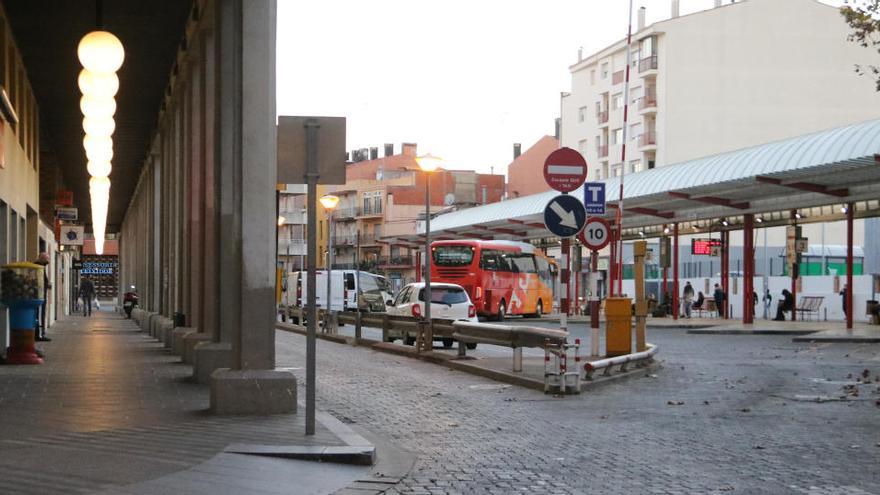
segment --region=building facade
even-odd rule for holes
[[[508,181],[508,197],[513,198],[535,194],[551,189],[544,180],[536,180],[536,174],[542,173],[544,163],[548,155],[559,148],[559,141],[553,136],[545,135],[520,155],[520,143],[514,144],[514,153],[513,160],[507,167]]]
[[[880,97],[871,78],[858,76],[853,68],[858,64],[876,64],[876,53],[847,40],[849,29],[837,8],[812,0],[747,0],[722,4],[717,0],[714,8],[680,17],[678,0],[670,0],[670,18],[645,27],[644,9],[640,10],[630,49],[630,83],[625,164],[622,160],[625,71],[628,51],[625,38],[596,53],[580,57],[571,67],[571,91],[562,95],[560,144],[580,151],[590,165],[589,180],[598,180],[641,171],[880,117]],[[804,235],[812,239],[841,239],[845,234],[842,223],[805,225]],[[880,227],[878,220],[856,220],[856,244],[863,244],[866,232]],[[770,229],[770,246],[784,245],[784,228]],[[867,253],[866,265],[874,267],[873,253]]]
[[[426,207],[426,174],[420,170],[416,161],[417,144],[403,142],[400,153],[395,154],[393,144],[385,144],[383,157],[378,157],[378,148],[354,151],[351,155],[356,160],[347,166],[345,186],[328,186],[327,191],[340,197],[340,201],[332,215],[334,259],[334,268],[359,268],[387,276],[394,287],[414,280],[417,246],[400,241],[398,237],[416,233],[417,220],[424,218]],[[503,175],[479,174],[473,171],[439,170],[430,175],[430,208],[431,214],[500,201],[503,197],[505,184]]]
[[[590,179],[599,179],[634,172],[871,119],[880,115],[880,96],[870,78],[857,76],[854,65],[870,63],[877,54],[846,40],[849,30],[837,9],[813,0],[746,0],[679,17],[677,0],[671,0],[671,18],[643,27],[644,11],[639,14],[640,23],[632,41],[626,164],[620,162],[623,139],[624,78],[626,63],[626,40],[620,40],[593,55],[582,56],[571,67],[571,92],[562,97],[561,145],[579,150],[591,166]]]

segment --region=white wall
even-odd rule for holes
[[[827,321],[844,321],[845,317],[842,308],[842,297],[833,290],[835,276],[810,276],[801,278],[802,282],[801,289],[797,294],[798,301],[804,296],[820,296],[824,297],[819,316],[820,321],[827,317]],[[865,314],[866,301],[872,298],[870,275],[854,276],[854,322],[865,322],[869,319]],[[731,277],[729,286],[728,303],[733,306],[731,319],[742,319],[742,301],[743,279]],[[706,278],[680,278],[679,289],[682,292],[686,282],[690,281],[696,293],[703,290],[705,297],[712,297],[715,283],[720,283],[720,278],[716,277]],[[773,298],[769,318],[775,317],[776,303],[781,297],[782,289],[791,289],[791,279],[787,277],[769,277],[768,287]],[[759,297],[759,302],[755,310],[757,319],[761,319],[763,315],[762,299],[764,283],[762,277],[754,277],[754,287]],[[623,280],[623,291],[627,294],[634,294],[634,282],[630,280]],[[845,283],[845,276],[839,276],[839,286],[841,291]],[[707,280],[709,291],[705,290]],[[815,314],[812,319],[816,319]]]

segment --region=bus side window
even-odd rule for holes
[[[348,273],[346,275],[345,273],[346,285],[346,290],[354,290],[355,288],[355,279],[354,274]]]

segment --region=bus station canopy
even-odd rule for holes
[[[684,234],[711,227],[713,231],[742,229],[742,215],[754,213],[763,227],[789,224],[791,211],[797,210],[804,216],[798,223],[843,220],[842,205],[854,203],[854,217],[859,218],[880,216],[880,119],[878,119],[670,165],[630,175],[605,179],[607,211],[605,218],[612,221],[620,204],[619,185],[624,180],[623,238],[635,238],[661,234],[665,226],[678,223]],[[544,207],[559,192],[549,191],[542,193],[448,213],[432,218],[431,231],[433,240],[464,238],[533,239],[553,237],[543,224]],[[422,233],[383,239],[392,244],[421,245],[425,239],[421,222]],[[583,187],[571,193],[583,199]]]

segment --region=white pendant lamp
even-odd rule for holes
[[[82,38],[78,46],[77,52],[79,60],[84,67],[90,71],[107,73],[108,72],[117,72],[122,65],[125,55],[123,46],[121,42],[116,36],[109,32],[100,30],[90,32]]]

